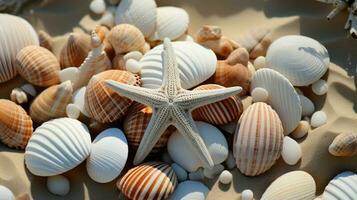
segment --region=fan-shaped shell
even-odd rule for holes
[[[86,159],[90,152],[91,138],[86,125],[77,120],[68,118],[59,118],[44,123],[35,130],[33,135],[30,139],[25,152],[25,164],[31,173],[38,176],[51,176],[61,174],[68,171],[77,166]]]
[[[281,122],[276,112],[268,105],[265,103],[259,102],[251,105],[242,115],[235,133],[233,145],[233,151],[239,171],[248,176],[254,176],[259,175],[269,170],[280,156],[282,150],[283,140],[283,130]]]
[[[283,75],[295,86],[304,86],[309,85],[318,80],[324,75],[327,70],[329,66],[330,61],[328,53],[325,47],[317,41],[311,38],[305,36],[291,35],[282,37],[272,43],[267,52],[266,59],[267,67],[275,70],[279,72]]]
[[[352,156],[357,154],[357,134],[355,133],[341,133],[336,137],[330,145],[328,150],[329,150],[330,153],[335,156]]]
[[[50,51],[52,51],[53,45],[53,41],[51,36],[46,32],[42,30],[38,32],[39,42],[40,46],[45,48],[49,50]]]
[[[357,185],[357,174],[354,173],[349,171],[348,171],[341,173],[332,179],[326,187],[324,191],[322,196],[323,200],[353,200],[357,199],[357,189],[356,191]]]
[[[302,171],[292,171],[281,176],[274,181],[266,190],[263,194],[261,200],[279,200],[277,199],[286,200],[312,200],[315,198],[316,186],[315,182],[312,176],[306,172]]]
[[[126,163],[128,156],[128,146],[127,141],[124,134],[120,129],[115,128],[111,128],[105,130],[98,135],[93,142],[91,146],[91,152],[86,164],[88,175],[95,181],[101,183],[105,183],[109,182],[113,180],[120,174]]]
[[[293,131],[297,126],[301,118],[302,109],[299,97],[294,88],[289,81],[284,76],[272,69],[265,68],[257,71],[253,77],[251,85],[251,90],[257,87],[261,87],[268,91],[269,97],[267,103],[271,105],[278,114],[282,122],[284,129],[284,134],[287,135]]]
[[[71,67],[79,67],[85,59],[91,49],[91,39],[89,35],[84,33],[71,33],[68,38],[66,43],[63,47],[61,51],[59,60],[62,68]]]
[[[150,163],[145,163],[131,169],[117,182],[117,186],[122,193],[128,198],[134,200],[154,199],[153,200],[167,199],[176,187],[177,183],[177,179],[176,175],[172,169],[168,164],[160,162],[148,162]]]
[[[2,142],[10,147],[24,149],[26,146],[32,134],[33,130],[32,122],[31,118],[27,115],[26,111],[20,106],[11,101],[3,99],[0,99],[0,139]]]
[[[0,75],[0,82],[4,82],[9,80],[16,76],[17,72],[16,70],[15,59],[18,52],[24,47],[30,45],[39,45],[39,41],[36,33],[32,26],[25,20],[19,17],[7,14],[0,14]]]

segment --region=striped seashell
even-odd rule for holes
[[[261,200],[312,200],[315,198],[316,186],[315,182],[312,176],[306,172],[302,171],[293,171],[282,175],[275,180],[266,190],[262,195]]]
[[[122,193],[128,198],[132,200],[139,200],[150,199],[154,200],[167,199],[173,192],[176,187],[177,183],[177,179],[176,175],[172,169],[168,164],[160,162],[148,162],[150,163],[145,163],[131,169],[117,182],[117,186]]]
[[[201,120],[212,124],[221,125],[226,124],[230,122],[238,120],[243,111],[243,105],[238,95],[234,96],[232,96],[224,100],[214,103],[200,107],[196,109],[192,112],[193,117],[197,122],[197,120]],[[202,85],[195,88],[194,90],[205,90],[220,89],[225,87],[219,85],[213,84],[205,84],[207,85]]]
[[[262,102],[252,104],[246,111],[244,111],[240,119],[234,136],[233,149],[234,156],[236,160],[237,166],[240,172],[248,176],[255,176],[263,173],[270,169],[279,157],[280,157],[283,145],[283,138],[284,138],[282,125],[278,115],[270,106]]]
[[[23,149],[25,148],[32,134],[33,130],[32,122],[31,118],[27,115],[26,111],[20,106],[11,101],[3,99],[0,99],[0,139],[3,143],[12,148],[16,148]]]
[[[17,53],[24,47],[31,45],[39,45],[38,37],[35,31],[31,25],[27,21],[22,18],[13,15],[5,14],[0,14],[0,39],[1,37],[0,44],[0,83],[5,82],[11,79],[17,75],[15,60]]]
[[[330,153],[331,154],[335,156],[353,156],[357,154],[357,134],[355,133],[342,133],[337,136],[330,145],[328,150]]]
[[[84,33],[71,33],[69,36],[67,41],[61,51],[59,60],[62,68],[73,67],[79,67],[83,62],[91,49],[91,39],[89,35]]]
[[[272,35],[270,30],[266,28],[257,28],[251,30],[239,37],[237,41],[239,45],[240,46],[245,48],[248,50],[250,58],[254,59],[260,56],[265,56],[270,45],[271,45],[272,41]]]
[[[52,51],[53,45],[53,40],[51,36],[46,32],[42,30],[41,29],[38,33],[39,40],[40,46],[45,48],[49,50],[50,51]]]
[[[51,119],[62,117],[66,117],[66,108],[68,104],[72,102],[72,95],[73,91],[71,82],[69,80],[58,85],[55,85],[48,88],[41,92],[35,99],[32,103],[30,107],[30,115],[33,121],[38,123],[42,123]]]
[[[138,76],[126,71],[116,70],[109,70],[100,73],[93,76],[88,83],[85,95],[85,108],[91,118],[103,123],[112,122],[121,118],[125,115],[132,102],[132,100],[122,96],[111,89],[105,85],[104,80],[112,80],[131,85],[140,85],[140,79]]]
[[[357,174],[354,173],[349,171],[346,171],[341,173],[336,176],[329,182],[324,191],[322,195],[323,200],[356,200],[357,198],[357,189],[356,191],[357,185]]]
[[[29,82],[34,85],[45,87],[53,85],[59,83],[59,77],[60,65],[56,57],[50,51],[45,48],[37,46],[27,46],[20,51],[16,56],[17,70],[22,77]]]

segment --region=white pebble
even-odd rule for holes
[[[32,84],[25,84],[20,87],[24,92],[25,92],[33,97],[35,97],[37,94],[36,90]]]
[[[319,127],[325,124],[326,124],[327,120],[327,116],[324,111],[318,111],[314,113],[311,118],[311,126],[314,127]]]
[[[264,56],[260,56],[255,59],[253,64],[256,70],[259,69],[264,68],[266,65],[266,58]]]
[[[241,195],[241,199],[244,200],[253,200],[254,195],[252,191],[248,189],[247,189],[243,191],[242,191]]]
[[[298,125],[292,133],[290,133],[290,136],[296,139],[298,139],[304,137],[308,132],[310,128],[310,125],[308,121],[303,120],[301,121],[300,121]]]
[[[267,90],[263,88],[259,87],[257,87],[253,89],[251,94],[253,102],[266,102],[268,100],[269,96],[269,94]]]
[[[181,167],[181,166],[176,163],[173,163],[171,166],[171,167],[174,171],[177,176],[178,181],[181,182],[187,180],[188,175],[186,170]]]
[[[200,168],[198,170],[194,172],[190,172],[189,175],[189,179],[193,181],[202,181],[204,178],[203,170],[204,169]]]
[[[14,200],[15,198],[15,196],[14,195],[10,189],[2,185],[0,185],[0,200]]]
[[[302,154],[300,145],[294,140],[291,138],[287,136],[285,136],[283,142],[283,147],[281,155],[285,163],[289,165],[295,165],[301,158]]]
[[[204,168],[203,173],[205,177],[211,179],[215,177],[215,176],[219,174],[224,170],[224,166],[220,164],[219,164],[217,165],[216,165],[211,168]]]
[[[64,196],[68,194],[70,190],[70,183],[68,179],[64,176],[60,175],[55,175],[57,176],[51,176],[47,178],[47,187],[49,191],[53,194],[61,196]]]
[[[228,157],[227,158],[225,162],[226,165],[228,169],[232,169],[236,166],[236,162],[234,157],[232,151],[229,151]]]
[[[85,108],[85,97],[86,87],[82,87],[80,88],[73,93],[72,100],[73,104],[77,105],[80,110],[85,116],[89,117],[89,116]]]
[[[62,83],[69,80],[73,83],[75,83],[78,79],[80,75],[80,73],[79,68],[75,67],[69,67],[64,69],[59,72],[59,78],[61,83]]]
[[[66,115],[70,118],[74,119],[78,119],[79,117],[81,112],[79,107],[75,104],[68,104],[66,108]]]
[[[92,0],[92,2],[91,2],[89,7],[92,12],[96,14],[102,14],[104,13],[106,9],[106,5],[104,1],[105,0]]]
[[[123,57],[124,61],[126,62],[130,59],[135,59],[133,60],[139,61],[143,56],[143,54],[141,52],[137,51],[133,51],[126,53]]]
[[[132,59],[128,59],[126,62],[125,67],[126,65],[126,69],[130,72],[135,73],[140,73],[141,69],[140,63],[136,60]]]
[[[319,80],[314,83],[313,83],[311,87],[313,92],[317,95],[322,95],[326,94],[328,90],[328,86],[326,81],[322,79]]]
[[[302,116],[308,116],[312,114],[315,110],[315,107],[313,103],[310,99],[305,96],[301,95],[299,95],[300,100],[302,108]]]
[[[115,24],[115,19],[113,13],[109,12],[105,12],[100,19],[98,23],[102,25],[108,26],[109,27],[113,27]]]
[[[230,171],[226,170],[222,171],[219,177],[219,182],[223,184],[228,184],[232,182],[233,177]]]
[[[11,92],[10,96],[10,100],[18,104],[20,104],[27,103],[28,101],[27,95],[26,94],[22,89],[18,88],[14,88]]]

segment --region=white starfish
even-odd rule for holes
[[[193,153],[197,156],[205,167],[213,167],[214,163],[199,133],[191,114],[192,110],[199,107],[222,100],[237,94],[242,90],[241,87],[235,87],[213,90],[191,91],[183,89],[180,82],[179,73],[173,48],[170,40],[166,38],[164,41],[164,49],[162,55],[164,73],[163,81],[161,87],[157,89],[151,89],[128,85],[111,80],[106,81],[107,85],[122,95],[140,103],[144,104],[153,108],[153,113],[137,151],[134,160],[134,165],[138,164],[144,160],[168,126],[174,125],[178,130],[191,145]]]

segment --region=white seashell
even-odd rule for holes
[[[169,199],[172,200],[205,200],[209,192],[209,189],[203,183],[194,181],[186,181],[179,183],[175,190]]]
[[[304,137],[308,132],[310,128],[310,125],[308,121],[303,120],[301,121],[300,121],[298,125],[294,131],[290,134],[290,136],[296,139],[298,139]]]
[[[77,105],[79,108],[82,114],[83,114],[88,117],[89,117],[89,115],[86,110],[85,107],[85,99],[86,87],[82,87],[80,88],[74,92],[72,98],[73,104]]]
[[[124,61],[126,62],[130,59],[135,59],[133,60],[139,61],[143,56],[143,54],[141,52],[137,51],[133,51],[126,53],[123,57]]]
[[[302,153],[300,145],[294,140],[287,136],[285,136],[283,142],[283,147],[281,155],[285,163],[289,165],[294,165],[301,159]]]
[[[120,129],[115,128],[111,128],[105,130],[98,135],[93,142],[91,148],[91,152],[88,158],[86,163],[88,175],[95,181],[99,183],[106,183],[111,181],[115,179],[120,174],[126,163],[128,156],[128,144],[126,138],[124,134]]]
[[[253,102],[266,102],[268,100],[269,96],[269,95],[268,91],[261,87],[257,87],[253,89],[251,93],[252,98]]]
[[[251,62],[248,62],[247,67],[251,75],[254,76],[254,75],[256,71],[256,70],[254,66]]]
[[[309,116],[315,111],[315,107],[313,103],[310,99],[303,95],[299,95],[300,100],[302,109],[302,116]]]
[[[131,72],[132,73],[140,73],[141,71],[141,67],[140,63],[136,60],[132,59],[128,59],[126,62],[125,66],[126,66],[127,71]]]
[[[253,64],[256,70],[266,67],[266,58],[264,56],[260,56],[255,59]]]
[[[74,119],[78,119],[80,115],[81,112],[79,107],[75,104],[68,104],[66,108],[66,113],[67,117]]]
[[[326,81],[322,79],[319,80],[313,83],[311,87],[314,94],[318,95],[322,95],[326,94],[328,90],[328,86]]]
[[[283,75],[295,86],[306,86],[311,84],[319,79],[324,75],[328,68],[330,61],[328,53],[325,47],[317,41],[311,38],[305,36],[293,35],[282,37],[274,41],[269,48],[267,52],[266,59],[266,65],[270,68],[275,70],[279,72]]]
[[[224,169],[224,166],[220,164],[219,164],[217,165],[216,165],[211,168],[205,168],[203,169],[203,173],[206,178],[212,179],[217,175],[221,173]]]
[[[59,118],[44,123],[35,130],[27,145],[25,153],[25,164],[31,173],[38,176],[51,176],[60,174],[68,171],[80,164],[80,163],[86,159],[90,152],[90,148],[91,140],[89,132],[86,125],[77,120],[68,118]]]
[[[105,0],[92,0],[92,1],[89,6],[90,10],[96,14],[102,14],[104,13],[106,9],[106,5],[104,1]]]
[[[179,183],[180,182],[187,180],[188,176],[188,175],[185,169],[184,169],[179,165],[177,163],[173,163],[171,166],[171,167],[174,171],[177,177]]]
[[[232,168],[236,167],[236,162],[232,152],[230,150],[227,158],[225,162],[226,165],[228,169],[234,169]]]
[[[62,69],[59,73],[59,78],[61,83],[68,81],[68,80],[72,82],[70,83],[74,83],[78,81],[76,80],[78,80],[80,75],[80,71],[78,67],[67,67],[69,68]]]
[[[57,176],[51,176],[47,178],[47,187],[48,191],[55,195],[64,196],[68,194],[70,190],[70,182],[65,176],[59,175],[55,175]]]
[[[349,171],[345,171],[345,172],[339,174],[332,179],[326,187],[323,193],[322,198],[324,200],[356,200],[357,198],[357,189],[356,191],[357,185],[357,174],[354,173]]]
[[[197,171],[191,172],[190,172],[188,176],[189,178],[189,180],[198,181],[202,181],[204,178],[205,177],[203,173],[203,168],[199,168]]]
[[[311,126],[317,128],[315,127],[319,127],[325,124],[326,124],[327,120],[327,116],[325,112],[323,111],[318,111],[314,113],[311,118]]]
[[[253,200],[254,195],[252,191],[248,189],[246,189],[242,191],[241,195],[241,199],[244,200]]]
[[[219,182],[223,184],[230,184],[232,182],[233,176],[230,171],[226,170],[225,170],[223,171],[222,171],[218,179],[219,179]]]
[[[11,190],[6,187],[2,185],[0,185],[0,195],[1,193],[0,199],[3,200],[14,200],[15,198],[15,197]]]

